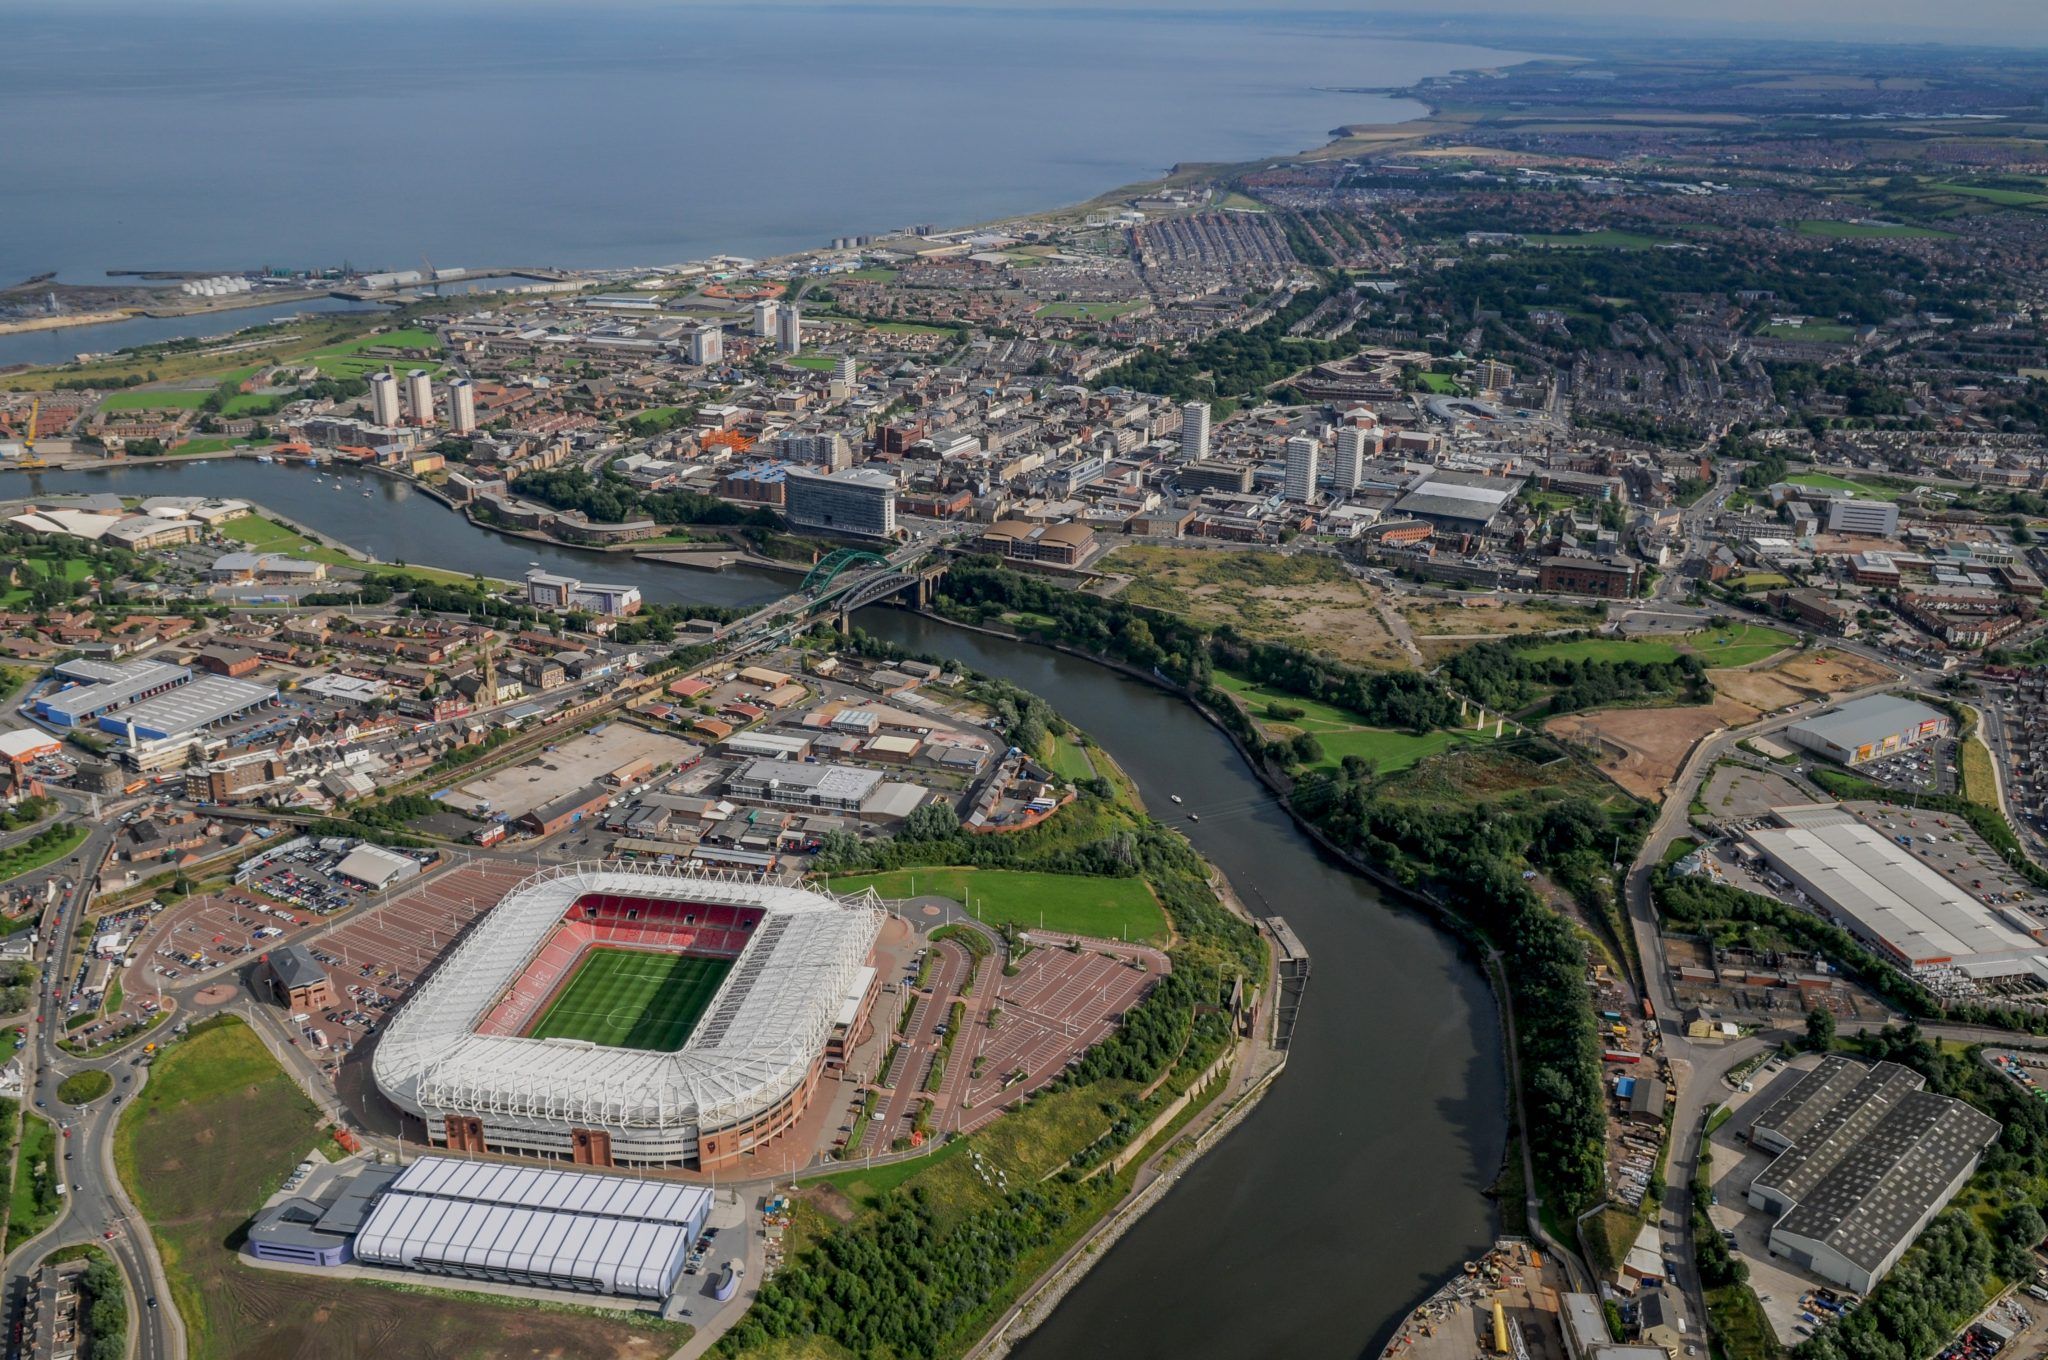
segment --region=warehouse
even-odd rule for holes
[[[191,672],[187,667],[151,661],[117,664],[82,658],[59,663],[54,669],[55,676],[73,683],[36,701],[36,716],[55,726],[70,728],[88,724],[116,707],[165,692],[190,680]]]
[[[59,753],[62,744],[39,731],[30,728],[0,733],[0,756],[13,764],[27,764],[41,758]]]
[[[592,784],[574,793],[526,813],[520,820],[521,825],[535,834],[544,837],[553,835],[581,822],[588,816],[602,809],[613,798],[613,792],[604,785]]]
[[[1835,803],[1772,809],[1778,827],[1750,830],[1748,840],[1776,872],[1850,930],[1903,968],[1916,971],[1952,968],[1971,978],[1985,979],[2032,973],[2048,978],[2047,947],[1933,868],[1909,846],[1888,838]]]
[[[354,1242],[354,1257],[361,1262],[465,1279],[658,1300],[668,1298],[681,1274],[692,1244],[705,1226],[712,1200],[709,1189],[592,1173],[521,1167],[432,1156],[408,1166],[377,1201]]]
[[[1963,1102],[1926,1091],[1921,1075],[1895,1063],[1864,1064],[1830,1054],[1759,1115],[1750,1129],[1751,1145],[1775,1157],[1753,1180],[1746,1195],[1752,1207],[1779,1216],[1769,1238],[1770,1252],[1847,1289],[1868,1293],[1973,1174],[1982,1155],[2001,1134],[2000,1123]]]
[[[1923,703],[1893,695],[1879,695],[1853,701],[1791,726],[1785,734],[1797,745],[1848,766],[1860,764],[1936,738],[1953,735],[1953,724],[1948,715]]]
[[[118,711],[101,715],[97,723],[102,730],[127,736],[131,744],[189,736],[217,722],[229,719],[276,698],[277,685],[214,675],[205,675]]]

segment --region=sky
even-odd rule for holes
[[[2048,0],[1744,0],[1448,0],[1097,0],[901,0],[746,0],[754,4],[867,8],[879,11],[969,7],[1027,11],[1052,8],[1371,14],[1431,25],[1440,20],[1446,38],[1485,42],[1488,30],[1554,23],[1571,30],[1618,36],[1688,32],[1751,38],[1791,37],[1891,43],[1946,43],[1995,46],[2048,47]],[[611,3],[653,8],[682,8],[697,4],[731,4],[734,0],[603,0],[588,6],[577,0],[490,0],[489,7],[557,8],[586,20]],[[476,0],[300,0],[292,2],[313,11],[426,5],[477,9]],[[0,10],[88,6],[114,11],[138,7],[139,0],[5,0]],[[278,0],[179,0],[191,8],[272,8]]]

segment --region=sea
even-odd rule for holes
[[[1079,202],[1187,161],[1237,162],[1312,148],[1343,123],[1402,121],[1425,111],[1409,100],[1355,91],[1403,87],[1425,76],[1520,61],[1522,53],[1376,36],[1347,14],[915,5],[516,0],[330,4],[245,0],[9,0],[0,21],[0,283],[53,271],[62,282],[105,282],[107,270],[238,270],[267,265],[378,268],[596,267],[672,263],[726,252],[761,257],[924,222],[954,226]]]

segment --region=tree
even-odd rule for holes
[[[940,801],[925,804],[915,809],[905,819],[901,834],[902,839],[921,840],[942,839],[956,834],[959,829],[958,815],[951,804]]]
[[[1823,1007],[1818,1005],[1809,1011],[1806,1021],[1806,1041],[1809,1048],[1818,1051],[1825,1051],[1831,1047],[1836,1035],[1836,1022],[1833,1014]]]

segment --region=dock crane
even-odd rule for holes
[[[35,398],[32,402],[22,442],[23,453],[14,465],[25,470],[42,469],[48,467],[48,463],[36,453],[37,429],[40,404],[40,398]]]

